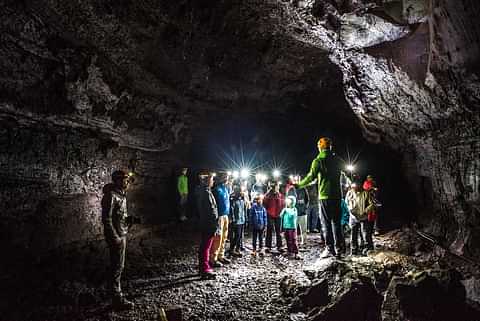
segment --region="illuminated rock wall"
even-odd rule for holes
[[[1,175],[8,183],[2,187],[2,212],[7,238],[23,246],[37,243],[37,223],[59,234],[51,246],[99,235],[99,227],[96,218],[101,186],[108,181],[108,173],[115,167],[135,163],[139,176],[132,201],[133,212],[161,219],[171,171],[178,163],[188,162],[189,143],[199,140],[220,117],[233,117],[235,113],[280,113],[286,117],[299,110],[309,110],[317,117],[342,126],[361,127],[366,140],[396,148],[404,155],[403,168],[417,197],[408,201],[417,206],[419,221],[444,237],[460,252],[473,245],[478,234],[479,166],[479,116],[480,86],[478,78],[479,27],[477,21],[480,10],[477,1],[405,0],[378,1],[346,0],[266,1],[252,0],[235,3],[220,1],[142,1],[65,1],[43,0],[30,5],[7,0],[0,10],[0,73]],[[16,226],[22,226],[26,233],[16,233]],[[76,232],[58,232],[57,223],[66,231]]]

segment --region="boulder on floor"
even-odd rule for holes
[[[409,274],[404,277],[394,277],[391,281],[382,306],[382,321],[406,320],[413,321],[450,321],[463,321],[480,320],[480,314],[466,303],[466,295],[465,288],[461,282],[461,276],[456,270],[428,270],[423,272]]]

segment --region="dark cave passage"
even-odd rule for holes
[[[326,321],[355,320],[466,321],[479,320],[480,306],[480,74],[480,4],[475,0],[347,0],[145,1],[41,0],[33,2],[5,0],[0,6],[0,249],[5,257],[0,267],[0,320],[159,320],[161,307],[169,310],[168,320],[265,320]],[[207,280],[199,267],[198,251],[211,241],[206,235],[197,188],[208,194],[205,180],[215,171],[217,185],[225,173],[250,169],[250,186],[258,174],[280,170],[282,184],[292,175],[306,176],[315,158],[318,166],[309,193],[330,193],[328,180],[346,170],[346,176],[356,174],[361,182],[371,174],[379,187],[373,202],[378,218],[372,245],[368,241],[374,225],[344,221],[343,228],[310,228],[303,245],[298,239],[300,261],[292,251],[293,228],[287,229],[291,256],[274,251],[263,256],[253,250],[251,225],[245,232],[245,250],[240,257],[226,251],[233,264],[215,268],[216,280]],[[308,210],[320,219],[348,204],[344,190],[340,197],[323,194]],[[121,280],[125,297],[110,282],[109,260],[120,261],[126,247],[126,263]],[[366,239],[360,254],[349,238],[355,225]],[[329,148],[317,149],[320,136],[332,138],[335,166],[329,161]],[[344,217],[370,222],[356,211],[356,197]],[[124,297],[136,303],[134,309],[116,312]],[[188,182],[177,185],[180,168],[189,167]],[[216,241],[224,229],[225,219],[216,217]],[[332,249],[330,240],[341,239],[343,231],[347,244]],[[126,229],[133,217],[140,221]],[[180,196],[186,184],[189,196]],[[187,220],[180,216],[185,205]],[[286,194],[286,183],[278,188]]]
[[[355,167],[354,173],[363,181],[368,174],[374,176],[378,186],[381,187],[382,214],[381,223],[386,230],[414,223],[419,210],[414,187],[410,185],[404,173],[402,154],[386,146],[369,143],[361,134],[361,129],[355,123],[346,122],[354,115],[337,117],[328,113],[314,112],[304,109],[286,111],[282,114],[267,113],[263,114],[246,114],[228,115],[223,119],[217,116],[211,125],[206,126],[203,133],[198,134],[191,144],[190,157],[196,161],[191,164],[192,178],[196,182],[195,174],[204,169],[223,172],[247,168],[251,169],[250,184],[255,182],[255,173],[262,172],[271,174],[274,169],[280,169],[285,176],[284,181],[290,175],[298,175],[305,176],[308,172],[311,161],[318,155],[317,142],[319,137],[332,137],[335,153],[340,156],[343,162],[343,170],[348,174],[346,166],[352,163]],[[352,113],[349,109],[344,113]]]

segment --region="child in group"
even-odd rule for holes
[[[253,250],[252,255],[255,256],[257,255],[257,241],[258,239],[259,250],[259,254],[263,256],[263,246],[264,234],[265,228],[267,224],[267,213],[265,207],[263,207],[263,199],[261,195],[256,195],[253,204],[250,209],[250,224],[252,228],[252,242]]]
[[[302,258],[298,255],[297,234],[297,220],[298,215],[297,210],[295,206],[296,200],[294,196],[288,196],[286,200],[286,207],[282,210],[280,214],[281,222],[281,228],[284,233],[287,245],[287,252],[289,256],[298,260]]]
[[[230,223],[232,232],[232,236],[230,246],[230,255],[233,257],[242,257],[240,250],[243,243],[244,226],[246,221],[247,207],[244,197],[244,194],[241,190],[240,186],[236,185],[234,188],[233,193],[231,198]]]
[[[368,221],[368,213],[375,210],[375,205],[372,199],[371,193],[363,189],[359,182],[354,182],[351,189],[347,192],[346,199],[347,205],[350,212],[349,224],[351,229],[351,255],[355,255],[359,254],[358,243],[358,234],[360,229],[367,246],[362,250],[362,254],[366,255],[369,250],[373,250],[374,248],[372,236],[373,231],[372,226]]]

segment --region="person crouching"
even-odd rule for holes
[[[295,206],[296,200],[294,196],[288,196],[286,200],[286,207],[281,211],[280,215],[282,231],[284,232],[287,245],[287,252],[290,257],[297,259],[301,259],[298,254],[297,233],[297,227],[298,215],[297,210]]]

